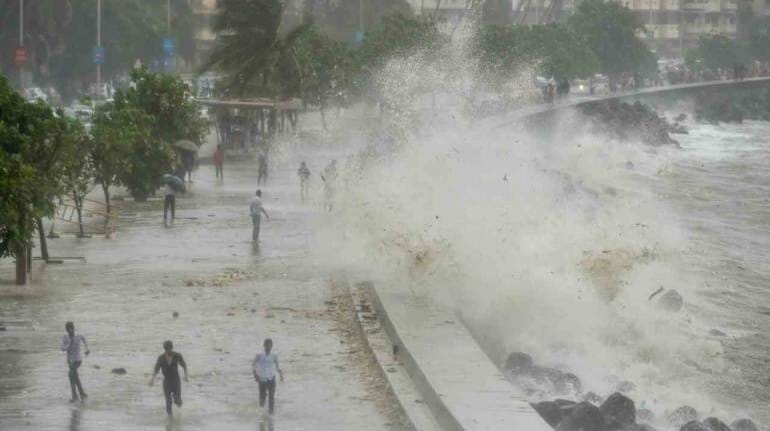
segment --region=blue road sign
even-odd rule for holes
[[[164,38],[163,41],[163,51],[166,55],[170,56],[173,55],[175,48],[173,39],[169,38]]]
[[[92,60],[94,64],[104,64],[104,48],[102,47],[94,47],[92,50]]]

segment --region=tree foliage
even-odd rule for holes
[[[199,113],[199,105],[190,96],[190,88],[178,77],[173,75],[149,72],[145,67],[131,71],[132,86],[126,90],[117,94],[114,101],[118,106],[129,105],[142,111],[148,115],[151,134],[155,139],[170,143],[183,139],[192,141],[201,145],[208,126]]]
[[[586,77],[598,71],[599,66],[597,57],[574,31],[563,24],[554,23],[540,26],[512,26],[508,27],[488,26],[482,28],[477,37],[477,49],[482,65],[488,70],[498,74],[508,75],[523,66],[534,63],[539,64],[538,70],[539,74],[559,80]]]
[[[294,48],[302,79],[301,93],[303,100],[307,103],[318,106],[325,121],[324,113],[329,99],[337,97],[341,91],[349,87],[351,76],[354,53],[348,44],[336,41],[320,33],[317,27],[312,26],[299,37]]]
[[[605,2],[601,0],[585,0],[579,4],[575,12],[568,20],[568,24],[576,34],[580,36],[597,57],[599,61],[600,70],[611,78],[623,72],[650,73],[656,70],[656,58],[638,38],[635,33],[643,28],[630,9],[614,2]]]
[[[718,68],[731,69],[737,64],[742,63],[746,58],[745,52],[741,46],[735,41],[725,36],[714,34],[716,35],[701,36],[695,49],[688,52],[686,56],[686,60],[689,66],[694,69],[708,68],[714,70]]]
[[[35,220],[53,214],[55,200],[63,191],[64,178],[68,168],[66,161],[75,150],[76,140],[72,139],[73,124],[62,117],[61,112],[57,115],[44,103],[27,103],[10,85],[5,77],[0,76],[0,256],[14,255],[28,242],[35,230]]]
[[[241,95],[245,94],[274,97],[299,96],[301,86],[299,68],[294,52],[294,46],[296,41],[308,26],[302,25],[289,29],[281,28],[281,19],[284,9],[283,3],[279,0],[220,0],[218,4],[220,12],[215,21],[214,28],[219,34],[219,44],[207,63],[203,66],[203,70],[218,68],[229,76],[224,84],[232,95]]]

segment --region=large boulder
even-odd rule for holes
[[[556,426],[555,431],[609,431],[603,416],[597,407],[587,402],[583,402],[574,407],[570,415],[565,418]]]
[[[565,417],[569,416],[577,405],[577,403],[566,400],[556,400],[554,401],[548,401],[532,404],[532,406],[551,427],[556,427]]]
[[[505,365],[505,370],[515,374],[518,374],[530,370],[533,366],[533,359],[529,354],[521,352],[514,352],[509,354],[506,360]]]
[[[651,426],[647,424],[632,424],[623,428],[622,431],[657,431]]]
[[[759,431],[759,430],[755,423],[750,419],[740,419],[733,422],[730,426],[733,431]]]
[[[705,426],[708,431],[731,431],[730,427],[723,422],[717,418],[713,417],[709,417],[703,421],[703,425]]]
[[[636,410],[634,401],[619,392],[616,392],[609,396],[599,408],[600,411],[604,417],[607,424],[613,430],[620,430],[627,426],[635,423],[636,419]]]
[[[690,421],[680,427],[679,431],[708,431],[708,429],[701,423],[697,421]]]
[[[688,406],[682,406],[673,411],[668,417],[669,422],[676,427],[680,427],[690,422],[698,420],[698,414],[696,410],[692,407]]]
[[[548,392],[554,392],[558,394],[578,394],[582,393],[582,385],[580,379],[575,375],[571,373],[566,373],[555,368],[543,367],[533,367],[523,371],[523,373],[533,378],[538,384],[548,386]]]
[[[668,290],[658,299],[657,304],[661,309],[672,312],[677,312],[681,310],[684,304],[684,300],[682,296],[675,290]]]
[[[641,422],[649,423],[653,422],[654,418],[654,414],[651,410],[647,409],[641,409],[637,410],[637,420]]]

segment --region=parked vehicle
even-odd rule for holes
[[[35,101],[40,100],[46,103],[48,103],[49,98],[46,94],[41,88],[37,87],[29,87],[24,90],[24,96],[27,100],[31,101]]]

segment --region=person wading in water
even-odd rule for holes
[[[173,345],[171,341],[165,341],[163,344],[164,352],[157,359],[152,376],[149,382],[149,386],[153,386],[156,377],[159,371],[162,371],[163,377],[163,388],[166,404],[166,411],[169,417],[172,416],[172,400],[177,406],[182,407],[181,388],[181,383],[177,366],[181,365],[184,371],[184,380],[188,383],[188,371],[184,360],[181,354],[173,351]]]
[[[69,369],[69,380],[71,388],[71,398],[70,402],[74,402],[78,401],[78,393],[80,398],[83,402],[87,397],[79,378],[78,369],[82,363],[82,357],[80,351],[81,347],[81,343],[86,347],[85,354],[87,357],[90,353],[85,337],[79,334],[76,336],[73,322],[66,322],[65,329],[67,333],[63,337],[61,346],[61,350],[66,352],[66,357]]]

